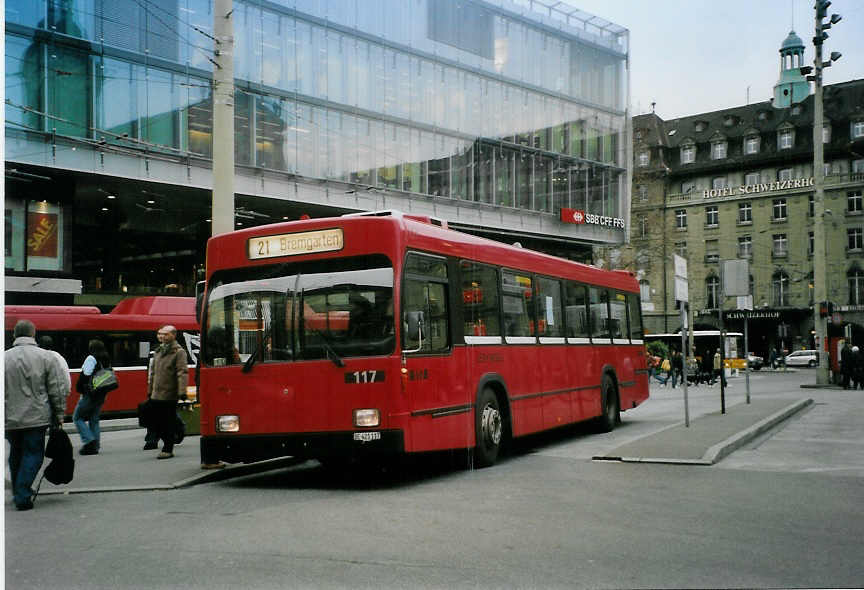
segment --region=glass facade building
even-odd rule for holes
[[[478,232],[493,227],[499,236],[526,235],[534,244],[606,244],[623,242],[625,230],[561,224],[559,211],[566,207],[615,218],[628,218],[630,177],[628,31],[563,3],[537,0],[240,0],[234,1],[235,155],[239,209],[238,224],[280,221],[292,202],[337,212],[375,207],[431,211]],[[85,277],[78,260],[84,249],[79,211],[111,192],[129,227],[142,225],[130,239],[142,239],[161,225],[152,218],[135,222],[143,209],[177,211],[172,220],[186,227],[209,217],[208,170],[212,149],[213,0],[6,0],[6,160],[21,182],[7,183],[7,252],[6,271],[29,273],[35,261],[16,256],[19,235],[33,233],[28,217],[36,202],[26,175],[65,180],[64,198],[47,199],[65,239],[51,270],[84,279],[85,290],[119,290],[115,277],[107,287]],[[203,250],[201,227],[186,237],[172,225],[163,231],[183,243],[179,249]],[[140,200],[149,191],[161,198]]]

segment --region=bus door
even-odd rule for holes
[[[464,355],[454,356],[450,333],[448,265],[445,258],[410,252],[406,258],[402,299],[403,334],[402,345],[405,361],[405,393],[407,397],[406,410],[410,427],[406,431],[406,449],[413,451],[435,450],[470,445],[473,441],[465,441],[465,432],[473,432],[471,406],[473,401],[467,393],[463,368],[454,364],[464,362]],[[409,323],[416,327],[420,318],[419,329],[409,329]]]
[[[562,286],[559,280],[543,277],[537,277],[535,286],[537,313],[534,321],[539,344],[539,359],[538,367],[545,400],[543,414],[543,423],[546,428],[552,428],[566,424],[573,420],[571,408],[572,385],[570,387],[568,355],[564,330],[563,311]]]

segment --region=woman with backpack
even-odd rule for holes
[[[94,375],[100,373],[101,369],[111,369],[111,362],[104,344],[101,340],[95,339],[89,341],[88,348],[89,355],[85,359],[75,390],[81,394],[73,414],[73,421],[81,438],[83,445],[79,451],[80,455],[94,455],[99,453],[100,447],[100,426],[99,421],[101,409],[108,391],[106,388],[98,387],[94,389],[93,385]]]

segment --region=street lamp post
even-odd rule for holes
[[[816,12],[815,23],[815,34],[813,41],[815,52],[813,75],[806,78],[814,81],[814,117],[813,121],[814,171],[814,295],[813,316],[818,354],[817,386],[830,384],[828,359],[827,332],[827,318],[820,313],[820,303],[828,300],[827,285],[827,263],[826,240],[824,220],[825,209],[824,202],[824,163],[822,70],[840,57],[839,53],[833,52],[829,61],[822,63],[822,45],[829,35],[824,31],[841,20],[840,15],[833,14],[828,23],[823,23],[827,9],[832,3],[828,0],[816,0],[814,7]],[[804,67],[801,73],[808,73],[812,68]]]

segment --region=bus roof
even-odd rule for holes
[[[309,219],[255,227],[211,237],[207,247],[207,264],[208,280],[213,271],[228,268],[238,268],[283,262],[287,259],[303,261],[332,257],[335,251],[328,251],[251,260],[248,256],[250,239],[260,237],[341,228],[344,236],[342,246],[338,251],[339,256],[354,256],[374,252],[382,252],[401,256],[405,248],[469,259],[479,262],[569,279],[632,292],[638,291],[638,282],[629,271],[610,271],[450,229],[436,220],[426,221],[422,216],[402,214],[398,212],[378,213],[374,215]]]
[[[116,331],[120,330],[153,331],[166,324],[172,324],[183,330],[197,329],[197,320],[195,316],[195,299],[191,297],[151,296],[125,298],[109,313],[104,314],[95,306],[70,306],[16,305],[4,306],[4,322],[5,330],[12,330],[18,320],[27,319],[33,322],[38,331],[74,330],[83,331]]]

